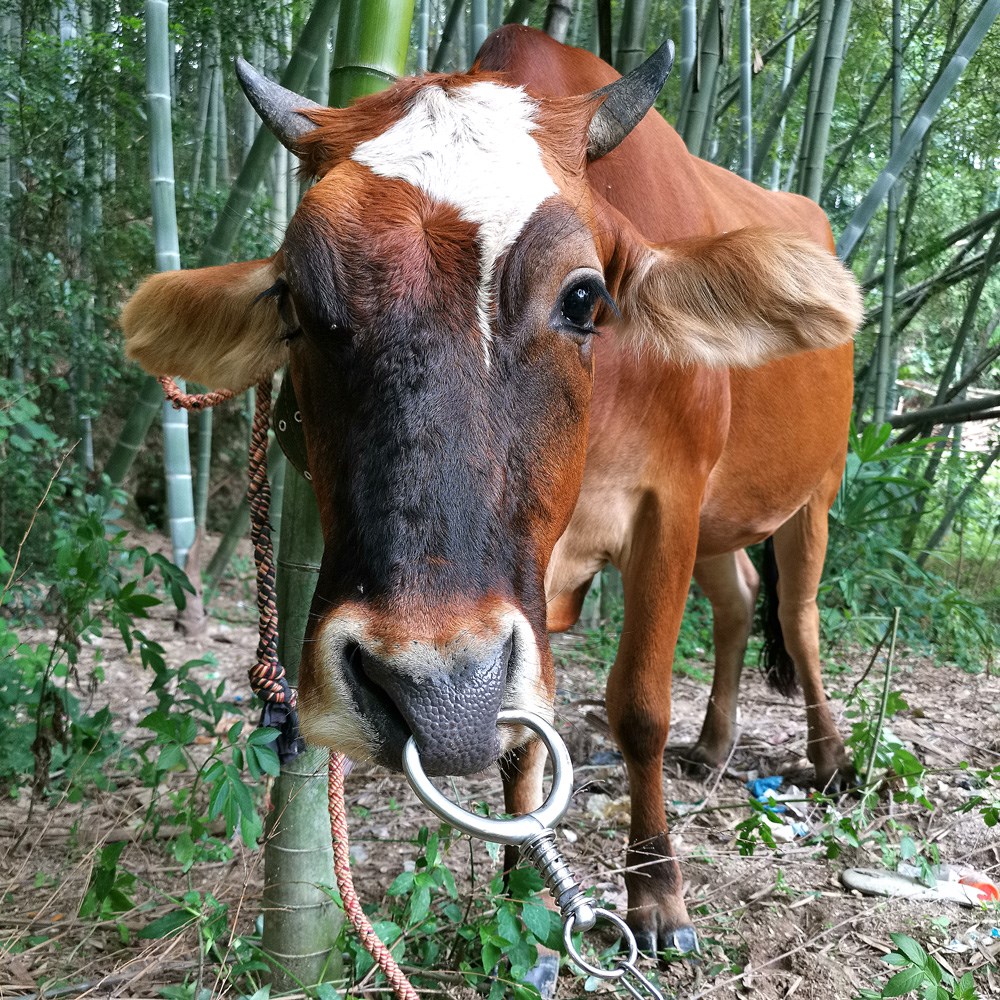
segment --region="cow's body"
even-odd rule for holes
[[[736,693],[758,582],[743,547],[772,535],[778,564],[781,624],[808,706],[809,754],[824,784],[845,768],[843,745],[830,719],[820,680],[816,594],[826,543],[826,516],[842,474],[851,388],[851,336],[860,311],[855,286],[832,257],[829,227],[820,210],[800,197],[770,194],[688,155],[679,137],[653,112],[633,128],[657,92],[636,76],[604,91],[617,74],[590,54],[559,45],[538,32],[512,26],[490,36],[471,75],[409,80],[344,112],[312,107],[252,75],[242,80],[256,108],[319,183],[306,194],[279,253],[263,262],[154,277],[136,294],[124,317],[130,352],[151,370],[239,387],[288,362],[299,402],[326,545],[302,666],[303,725],[308,738],[397,767],[403,741],[412,733],[428,770],[462,774],[500,758],[509,808],[522,811],[538,803],[542,761],[522,732],[494,726],[499,706],[550,712],[554,681],[546,632],[572,625],[592,576],[609,561],[621,568],[625,588],[625,628],[608,687],[608,715],[628,766],[632,799],[628,918],[645,948],[694,945],[662,804],[662,753],[669,729],[671,664],[692,572],[715,610],[716,681],[695,760],[717,765],[731,746]]]
[[[712,369],[669,363],[606,338],[599,343],[585,476],[571,523],[555,547],[546,578],[550,631],[561,631],[575,624],[592,577],[608,562],[622,570],[626,619],[608,693],[610,719],[618,741],[626,746],[638,732],[631,782],[652,789],[659,781],[662,742],[669,724],[671,664],[692,570],[713,602],[717,671],[706,726],[691,758],[709,765],[722,764],[733,742],[737,687],[756,597],[757,577],[741,549],[782,531],[783,573],[793,587],[782,597],[786,610],[796,599],[806,604],[803,627],[786,629],[810,710],[810,752],[821,788],[846,766],[843,745],[827,711],[819,673],[818,620],[813,603],[825,553],[826,519],[843,474],[853,382],[852,345],[800,354],[750,369]],[[829,224],[816,204],[800,196],[769,192],[691,154],[673,128],[660,115],[649,114],[616,151],[589,166],[592,190],[628,218],[649,241],[662,243],[761,225],[803,234],[834,250]],[[569,49],[533,32],[514,27],[488,41],[478,60],[485,68],[504,71],[537,93],[562,97],[602,87],[617,76],[605,63],[582,50]],[[684,918],[670,905],[677,892],[671,874],[652,890],[649,865],[630,884],[630,902],[655,910],[661,943]],[[633,816],[633,842],[658,837],[666,822],[656,793],[642,797],[647,816]],[[646,738],[651,716],[656,718],[655,735]]]

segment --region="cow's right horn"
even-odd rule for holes
[[[652,106],[672,68],[674,57],[674,43],[668,39],[650,57],[624,77],[593,92],[590,97],[603,100],[591,121],[588,130],[588,159],[592,161],[602,157],[617,147],[638,124]]]
[[[237,57],[235,63],[238,80],[249,101],[266,126],[283,145],[295,154],[300,154],[299,140],[318,126],[301,112],[315,109],[323,110],[322,106],[299,95],[264,77],[251,64],[241,57]]]

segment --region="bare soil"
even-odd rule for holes
[[[1000,998],[1000,979],[989,931],[1000,924],[998,909],[971,911],[949,904],[855,896],[840,888],[839,872],[852,865],[881,867],[881,854],[874,843],[827,861],[823,844],[803,838],[742,857],[736,847],[736,826],[749,815],[746,777],[799,773],[806,765],[804,711],[770,692],[753,669],[744,676],[741,738],[726,768],[701,781],[682,769],[683,751],[698,735],[708,695],[707,664],[690,663],[674,683],[672,732],[663,768],[676,848],[682,856],[688,904],[703,946],[697,960],[675,962],[659,972],[661,982],[681,998],[732,997],[819,1000],[854,997],[860,987],[885,982],[890,971],[881,958],[891,948],[890,931],[904,932],[920,940],[956,977],[972,968],[980,995]],[[142,836],[142,818],[150,797],[132,769],[114,774],[115,788],[79,802],[38,803],[30,812],[28,793],[0,803],[0,997],[90,997],[157,997],[166,985],[198,981],[214,995],[237,995],[210,966],[200,966],[193,933],[158,941],[139,940],[135,933],[190,887],[211,893],[229,908],[237,933],[250,933],[259,912],[263,851],[250,852],[234,839],[232,861],[199,865],[184,876],[165,850],[165,839]],[[1000,828],[987,828],[978,810],[957,812],[976,793],[960,763],[983,769],[1000,766],[1000,679],[985,673],[975,676],[903,652],[897,656],[893,684],[910,706],[890,721],[892,730],[930,770],[925,785],[934,810],[882,800],[873,827],[898,844],[904,824],[916,841],[937,846],[942,862],[966,865],[1000,878]],[[560,832],[560,846],[577,875],[608,904],[624,909],[624,866],[629,810],[626,774],[611,740],[601,699],[607,666],[580,635],[555,638],[560,674],[556,720],[577,766],[574,805]],[[358,766],[348,779],[356,885],[364,902],[379,903],[392,880],[418,853],[412,842],[421,826],[436,826],[401,778]],[[225,681],[233,715],[256,721],[244,677],[256,644],[249,577],[217,602],[205,633],[192,638],[177,635],[168,616],[153,619],[145,630],[164,645],[173,664],[211,652],[218,664],[203,670],[205,683]],[[112,839],[128,840],[120,865],[139,876],[132,895],[158,908],[125,913],[119,921],[80,920],[77,915],[99,847]],[[125,747],[135,746],[149,735],[137,726],[154,701],[136,656],[129,656],[115,639],[101,640],[107,677],[95,696],[110,703]],[[470,877],[468,844],[454,842],[448,856],[463,895],[481,891],[497,868],[482,844],[474,848],[475,882]],[[832,695],[849,693],[868,665],[867,651],[839,658],[826,684]],[[460,794],[500,806],[499,777],[490,773],[457,783]],[[583,980],[563,970],[559,997],[584,996]],[[823,830],[824,808],[813,805],[807,818],[814,832]],[[438,996],[471,996],[471,992],[449,985],[445,976]],[[981,936],[969,949],[951,950],[950,941],[970,941],[970,930]]]

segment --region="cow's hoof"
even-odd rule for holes
[[[633,931],[639,952],[648,957],[655,957],[660,951],[671,950],[686,954],[695,954],[700,951],[697,934],[694,928],[690,925],[683,925],[675,929],[668,931],[662,929],[658,932],[647,929],[639,929]],[[622,946],[623,950],[627,950],[624,940]]]
[[[524,979],[524,984],[535,987],[543,1000],[552,1000],[555,995],[559,971],[559,957],[555,952],[544,951],[540,948],[536,964],[529,970]]]
[[[685,954],[694,954],[700,951],[697,934],[693,926],[687,925],[678,928],[671,933],[667,934],[667,947]]]
[[[708,780],[726,757],[719,758],[709,749],[704,747],[700,744],[695,744],[690,747],[682,749],[679,755],[679,763],[686,774],[692,778],[702,781]]]
[[[845,761],[837,765],[831,766],[816,766],[814,786],[822,794],[837,798],[855,792],[860,787],[860,780],[853,766],[849,762]]]

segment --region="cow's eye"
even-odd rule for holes
[[[592,329],[595,309],[599,298],[599,294],[594,280],[585,280],[570,287],[564,294],[561,306],[561,316],[568,325],[577,329],[588,330]]]
[[[593,270],[581,268],[567,278],[553,312],[552,322],[554,327],[578,335],[588,335],[594,333],[594,320],[599,304],[603,302],[613,314],[618,315],[618,309],[607,290],[599,273]]]

